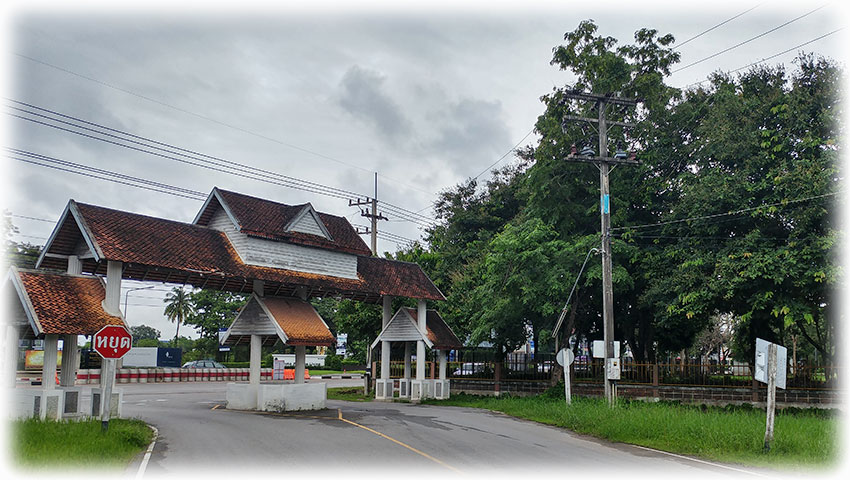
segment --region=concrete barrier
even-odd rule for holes
[[[126,368],[122,368],[118,370],[117,369],[116,380],[119,383],[129,383],[130,381],[130,369]]]
[[[89,374],[88,383],[91,384],[100,384],[101,370],[99,369],[91,369],[89,370]]]
[[[138,372],[138,383],[148,383],[150,375],[150,370],[148,369],[139,369]]]
[[[225,381],[226,379],[225,368],[218,368],[216,369],[217,373],[217,381]]]
[[[190,369],[179,368],[179,380],[182,382],[194,381],[190,379]]]
[[[82,384],[86,384],[89,383],[89,370],[87,369],[79,369],[77,373],[76,383]]]
[[[164,383],[168,383],[172,382],[173,369],[171,368],[165,367],[167,368],[163,368],[163,381]]]
[[[129,383],[139,383],[139,369],[137,368],[130,368],[129,371]]]

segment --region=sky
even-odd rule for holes
[[[13,1],[3,6],[3,85],[7,102],[3,125],[2,204],[20,231],[13,239],[43,245],[69,200],[188,222],[202,206],[197,193],[208,194],[214,186],[289,204],[311,202],[317,210],[346,217],[357,226],[369,222],[338,190],[372,196],[378,172],[378,198],[389,205],[378,210],[390,219],[379,223],[379,231],[407,239],[420,239],[438,194],[474,176],[485,182],[491,169],[513,162],[513,148],[536,143],[533,124],[544,109],[539,97],[574,80],[550,64],[552,49],[583,20],[594,19],[601,33],[628,45],[638,29],[646,27],[675,35],[682,59],[667,84],[685,88],[718,71],[732,71],[788,50],[767,62],[793,68],[792,60],[800,49],[845,62],[846,31],[847,15],[840,2],[829,4],[801,2],[714,2],[696,7],[687,2],[469,2],[460,7],[438,2],[416,3],[404,7],[382,2],[312,2],[283,8],[255,2],[183,3],[179,8],[156,2],[130,3],[119,9],[105,3],[75,2],[72,10],[55,3]],[[30,120],[71,128],[20,110],[44,114],[47,110],[194,152],[194,158],[219,163],[208,169],[63,131]],[[148,285],[149,290],[128,292],[127,323],[153,326],[169,339],[176,328],[162,316],[162,297],[171,286],[125,282],[124,291]],[[177,196],[22,162],[20,158],[50,165],[63,161],[159,183],[185,190]],[[261,181],[223,172],[222,159],[313,183],[309,191]],[[395,251],[397,244],[382,237],[378,251]],[[759,38],[696,64],[690,65],[762,34]],[[334,197],[315,192],[334,188]]]

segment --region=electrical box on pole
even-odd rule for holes
[[[573,144],[570,155],[564,160],[571,162],[591,163],[597,166],[600,172],[601,253],[602,259],[603,305],[603,334],[605,346],[605,366],[609,367],[614,356],[613,282],[612,277],[610,218],[611,210],[609,176],[610,171],[618,165],[639,164],[633,153],[617,152],[612,157],[608,154],[608,126],[633,127],[630,123],[609,120],[606,115],[608,105],[637,106],[638,100],[621,98],[611,95],[602,95],[572,91],[563,93],[565,99],[594,102],[597,110],[597,118],[581,117],[569,115],[564,116],[564,121],[580,121],[596,124],[599,135],[599,153],[597,157],[591,147],[586,146],[579,152]],[[615,395],[614,380],[606,374],[605,385],[605,394],[609,404],[613,406]]]

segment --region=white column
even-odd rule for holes
[[[55,388],[56,384],[55,378],[57,369],[58,335],[54,334],[46,334],[44,340],[42,379],[42,388],[46,390],[50,390]]]
[[[389,381],[390,379],[391,346],[391,342],[387,341],[381,341],[381,379],[384,381]]]
[[[304,377],[305,373],[306,346],[302,345],[295,345],[295,377],[294,379],[296,384],[300,384],[305,383]]]
[[[65,387],[73,387],[75,384],[79,362],[79,351],[77,345],[78,335],[63,335],[62,368],[60,378],[60,386]]]
[[[68,259],[67,270],[68,274],[76,275],[80,275],[82,272],[82,263],[77,255],[70,255]]]
[[[411,375],[411,342],[405,342],[404,359],[404,378],[410,381]]]
[[[250,360],[249,383],[255,388],[259,387],[261,372],[260,368],[261,364],[261,352],[262,340],[260,335],[251,334],[250,353]]]
[[[393,297],[389,296],[383,296],[382,298],[383,302],[382,307],[383,307],[382,314],[382,329],[386,328],[387,325],[391,319],[392,315],[392,303]]]
[[[446,380],[447,368],[447,361],[446,363],[447,354],[446,350],[438,350],[439,358],[439,380],[443,381]]]
[[[107,261],[106,295],[104,305],[107,313],[117,316],[121,316],[120,307],[120,292],[123,266],[122,262],[114,261]]]
[[[425,379],[425,365],[426,361],[425,350],[425,344],[423,340],[417,340],[417,358],[416,379],[421,381]],[[427,318],[427,313],[426,302],[423,298],[418,301],[418,306],[417,317],[419,329],[423,336],[427,334],[426,322]]]
[[[3,370],[3,377],[2,386],[10,386],[14,387],[16,383],[16,377],[18,353],[19,334],[17,328],[9,324],[5,329],[5,337],[3,341],[4,351],[2,366]]]

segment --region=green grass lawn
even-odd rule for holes
[[[119,419],[111,419],[107,434],[102,433],[100,420],[78,421],[42,421],[34,419],[12,421],[10,430],[13,462],[25,468],[47,468],[51,469],[72,467],[83,468],[99,467],[116,468],[124,468],[134,456],[146,449],[153,436],[152,430],[141,420]]]
[[[429,400],[425,403],[481,408],[502,412],[509,415],[560,427],[612,441],[634,444],[718,461],[758,466],[788,467],[799,466],[827,468],[836,464],[840,450],[838,444],[839,417],[831,412],[820,410],[777,410],[774,440],[769,454],[763,451],[765,427],[765,411],[747,406],[722,408],[718,407],[693,406],[667,402],[652,403],[637,401],[621,400],[612,410],[603,399],[574,397],[571,406],[565,405],[562,389],[561,396],[545,394],[533,397],[484,397],[460,394],[444,401]]]
[[[374,400],[374,395],[364,395],[363,392],[364,391],[363,387],[336,387],[327,389],[327,399],[334,400],[340,400],[361,402],[365,402]]]
[[[336,374],[363,374],[366,372],[363,370],[354,370],[344,371],[336,370],[314,369],[308,369],[311,376],[329,375]]]

